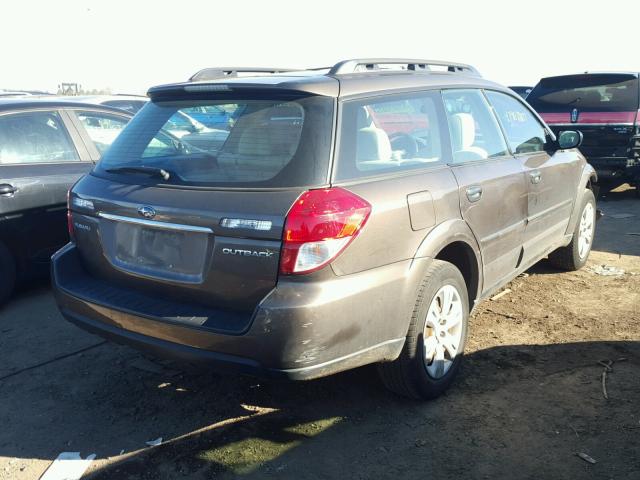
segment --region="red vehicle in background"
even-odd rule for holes
[[[390,137],[399,134],[410,134],[418,128],[428,129],[428,117],[422,112],[411,101],[401,101],[384,103],[369,109],[369,114],[376,126],[385,130]]]

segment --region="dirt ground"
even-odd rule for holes
[[[628,190],[609,194],[599,204],[606,216],[599,222],[595,246],[588,267],[575,273],[560,273],[543,262],[510,284],[511,292],[496,301],[484,301],[473,314],[465,366],[453,387],[442,398],[424,404],[398,398],[383,389],[370,367],[307,383],[265,382],[250,378],[217,376],[203,371],[181,371],[179,365],[148,360],[130,348],[109,344],[65,322],[58,313],[47,285],[23,291],[0,312],[0,479],[37,479],[61,451],[80,451],[83,457],[96,452],[97,457],[83,478],[105,479],[246,478],[318,479],[424,478],[507,479],[640,479],[640,237],[627,234],[640,232],[640,201]],[[592,271],[603,263],[626,270],[621,276],[601,276]],[[608,400],[603,396],[601,360],[615,362],[606,377]],[[148,448],[144,442],[162,437],[164,444]],[[576,455],[584,452],[597,461],[592,465]]]

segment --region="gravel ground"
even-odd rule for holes
[[[58,313],[47,285],[24,290],[0,312],[0,479],[37,479],[61,451],[80,451],[83,455],[98,454],[84,478],[109,479],[309,478],[507,478],[512,479],[565,478],[640,479],[640,237],[626,234],[640,232],[640,200],[634,199],[632,190],[608,194],[599,204],[607,216],[599,222],[595,246],[588,267],[578,272],[560,273],[542,262],[509,285],[511,292],[496,301],[484,301],[473,314],[465,366],[456,383],[444,397],[426,404],[405,400],[384,391],[370,367],[307,383],[265,382],[250,378],[216,376],[204,371],[182,370],[180,365],[146,359],[134,350],[104,342],[65,322]],[[592,271],[605,264],[626,270],[622,276],[601,276]],[[607,376],[607,400],[602,391],[602,360],[615,362]],[[149,449],[144,442],[162,437],[164,444]],[[583,452],[597,460],[594,465],[576,456]]]

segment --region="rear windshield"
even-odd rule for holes
[[[547,78],[541,80],[531,93],[527,97],[527,101],[537,112],[566,112],[574,109],[605,112],[616,111],[634,111],[638,109],[638,80],[635,76],[626,74],[586,74]]]
[[[291,95],[284,96],[241,98],[220,95],[214,99],[151,101],[135,116],[94,169],[96,175],[118,175],[118,180],[130,183],[157,183],[202,186],[270,188],[321,185],[327,182],[329,164],[334,100],[328,97]]]

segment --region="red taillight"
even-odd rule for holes
[[[371,205],[360,197],[346,190],[337,187],[332,188],[308,191],[302,194],[293,205],[286,218],[280,267],[280,274],[299,274],[312,272],[321,268],[338,256],[357,235],[366,222],[371,211]]]
[[[71,205],[70,200],[71,192],[70,189],[67,193],[67,223],[69,236],[71,241],[75,240],[74,239],[74,230],[72,214],[71,209]]]

